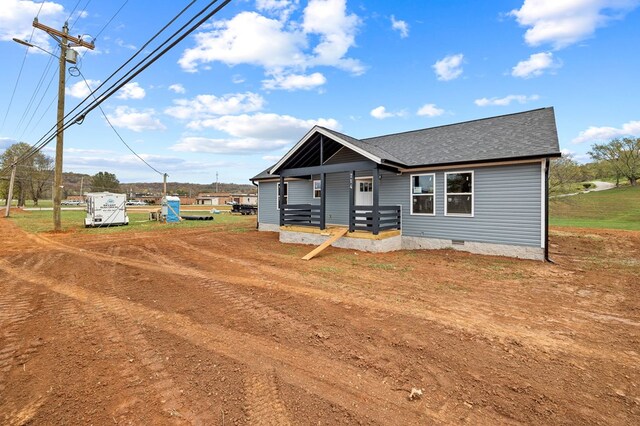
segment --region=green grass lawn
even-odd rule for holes
[[[246,225],[255,220],[255,216],[246,216],[226,214],[211,215],[208,211],[189,211],[183,213],[190,216],[207,215],[215,216],[213,221],[204,221],[198,220],[167,224],[148,220],[149,214],[145,212],[128,211],[130,225],[98,228],[84,228],[85,211],[62,210],[62,227],[64,232],[95,233],[99,234],[106,233],[158,231],[180,228],[186,229],[199,228],[209,228],[218,227],[226,230],[242,232],[247,229]],[[53,230],[53,212],[49,211],[12,211],[10,218],[21,228],[30,233],[49,232]]]
[[[604,228],[634,230],[640,230],[640,186],[632,187],[628,186],[604,191],[593,192],[567,197],[554,198],[550,202],[550,225],[595,228]]]

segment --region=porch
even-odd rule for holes
[[[401,206],[351,205],[349,208],[349,214],[348,231],[352,234],[357,232],[362,233],[367,233],[376,236],[387,231],[394,230],[399,231],[401,228]],[[322,204],[283,204],[280,210],[280,227],[291,227],[316,228],[321,231],[333,226],[327,226],[324,217],[324,210]]]
[[[400,229],[390,229],[382,231],[374,235],[372,232],[364,230],[356,230],[348,233],[333,243],[333,247],[362,251],[375,252],[387,252],[400,250],[402,245],[402,238]],[[322,230],[317,227],[294,225],[287,225],[279,227],[279,240],[283,243],[289,243],[319,246],[331,237],[337,229],[343,229],[347,227],[336,225],[331,225]]]

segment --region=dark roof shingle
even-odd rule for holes
[[[369,153],[385,162],[394,164],[401,167],[410,167],[468,163],[523,158],[540,158],[560,155],[554,111],[553,107],[539,109],[418,130],[362,139],[358,139],[323,127],[322,129],[350,144]],[[268,174],[270,168],[251,179],[263,179],[276,176]]]

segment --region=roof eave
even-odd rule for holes
[[[321,127],[316,125],[284,156],[269,170],[269,174],[274,175],[291,156],[296,152],[317,132],[335,141],[365,157],[379,164],[383,163],[383,160],[367,151],[354,145],[334,134],[333,134]]]
[[[430,167],[428,168],[457,166],[462,166],[470,164],[482,164],[503,162],[510,161],[523,161],[550,158],[562,157],[562,152],[558,152],[554,153],[540,154],[525,156],[519,156],[478,160],[472,160],[453,162],[424,164],[407,166],[405,165],[400,167],[405,170]]]

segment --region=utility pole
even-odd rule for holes
[[[216,193],[219,193],[219,185],[218,176],[218,172],[216,172]]]
[[[62,187],[63,153],[64,114],[65,98],[66,64],[67,60],[75,64],[75,53],[70,47],[84,47],[93,50],[95,44],[85,42],[79,37],[70,36],[66,21],[61,32],[55,29],[39,23],[36,17],[33,22],[33,27],[44,31],[57,41],[60,46],[59,69],[59,78],[57,114],[56,155],[55,160],[54,175],[53,208],[54,231],[61,231],[61,209]],[[69,60],[67,57],[68,51],[74,52],[70,55]]]
[[[80,196],[83,196],[83,182],[84,178],[85,177],[81,176],[80,194]]]
[[[164,198],[167,194],[167,180],[168,174],[166,173],[164,173],[163,178],[163,196]]]
[[[13,190],[16,171],[17,163],[17,157],[14,157],[14,159],[12,165],[12,169],[9,187],[8,194],[7,202],[6,206],[5,217],[9,217],[10,213],[10,209],[12,201],[13,195]]]

